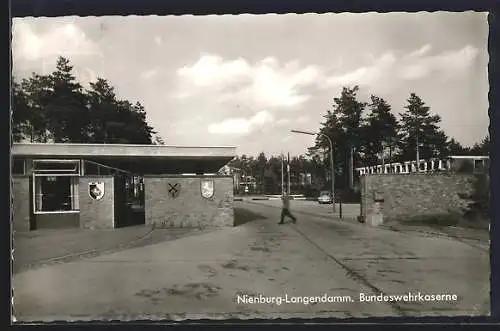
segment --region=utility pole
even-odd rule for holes
[[[387,173],[385,171],[385,145],[383,141],[382,144],[381,158],[382,164],[382,172],[383,174]]]
[[[420,172],[420,162],[419,145],[419,135],[417,130],[416,139],[416,172]]]
[[[290,177],[291,179],[290,172],[290,155],[288,152],[287,166],[287,170],[288,186],[288,195],[292,194],[291,193],[291,186]]]
[[[392,137],[393,136],[389,137],[389,161],[390,165],[389,169],[389,173],[392,173],[393,172],[392,167],[393,160],[392,157]]]
[[[349,145],[349,172],[348,174],[349,188],[352,190],[354,186],[354,154],[353,152],[354,148],[350,143]]]
[[[284,156],[282,152],[281,154],[281,185],[282,197],[284,194]]]
[[[335,175],[334,154],[333,143],[331,139],[328,135],[321,133],[315,133],[306,131],[296,130],[291,130],[291,132],[296,133],[309,135],[316,136],[322,136],[328,141],[330,149],[330,155],[331,177],[331,188],[333,200],[332,206],[333,210],[333,214],[334,213],[336,212],[335,193]]]

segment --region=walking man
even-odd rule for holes
[[[290,208],[290,197],[287,192],[282,195],[282,209],[280,222],[277,224],[284,224],[284,218],[287,217],[291,218],[293,223],[296,223],[296,217],[291,213]]]

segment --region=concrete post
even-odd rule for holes
[[[383,205],[384,199],[381,193],[374,193],[372,201],[372,208],[371,212],[367,215],[367,218],[366,223],[372,226],[378,226],[382,224],[383,224]]]

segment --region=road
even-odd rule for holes
[[[423,224],[401,224],[397,222],[390,222],[379,227],[406,233],[410,233],[418,235],[447,236],[467,242],[469,244],[481,247],[485,251],[489,251],[489,231],[482,229],[475,229],[469,228],[467,229],[455,227],[433,227]],[[315,201],[299,200],[295,200],[291,202],[292,209],[299,217],[306,216],[318,216],[329,219],[334,218],[339,219],[340,205],[336,203],[336,210],[334,213],[331,204],[319,204]],[[342,206],[342,222],[358,223],[357,217],[360,215],[360,204],[344,204]],[[252,204],[256,204],[280,208],[282,203],[280,199],[268,200],[255,200],[247,199],[246,201]]]
[[[290,202],[292,203],[293,210],[311,214],[324,216],[329,217],[334,215],[339,216],[340,208],[339,203],[336,203],[336,210],[334,214],[332,204],[320,204],[316,201],[300,200],[294,200]],[[355,220],[360,214],[360,204],[342,204],[342,214],[343,218],[350,220]],[[271,200],[258,200],[252,201],[255,203],[276,207],[280,207],[282,203],[280,199],[275,199]]]
[[[15,317],[23,321],[172,319],[283,318],[397,316],[428,316],[484,315],[489,313],[489,259],[487,253],[464,243],[445,238],[425,237],[373,228],[350,222],[342,222],[309,216],[300,217],[297,224],[277,225],[280,209],[261,203],[238,202],[237,206],[249,209],[263,215],[262,219],[236,227],[125,250],[82,260],[17,273],[13,276]],[[459,300],[448,302],[359,302],[360,294],[376,295],[382,292],[388,295],[404,294],[410,292],[423,295],[442,294],[456,295]],[[277,302],[276,297],[293,301],[303,297],[320,296],[325,294],[334,302],[308,304]],[[238,302],[238,294],[241,299],[250,296],[275,297],[275,304],[257,304]]]

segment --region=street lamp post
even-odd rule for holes
[[[420,159],[419,142],[419,135],[417,131],[416,138],[416,171],[417,173],[420,172]]]
[[[285,193],[284,184],[284,157],[282,152],[281,154],[281,185],[282,195],[283,197]]]
[[[305,131],[297,130],[291,130],[291,132],[296,133],[309,135],[316,136],[322,136],[326,138],[329,143],[330,150],[330,154],[331,176],[331,183],[333,211],[334,213],[336,212],[335,201],[335,176],[334,157],[334,153],[332,139],[331,141],[330,137],[322,133],[317,133]]]
[[[420,147],[421,147],[425,146],[421,143],[420,138],[420,130],[417,130],[416,135],[415,133],[416,139],[416,171],[417,173],[421,172],[420,165],[421,164],[420,159]]]

